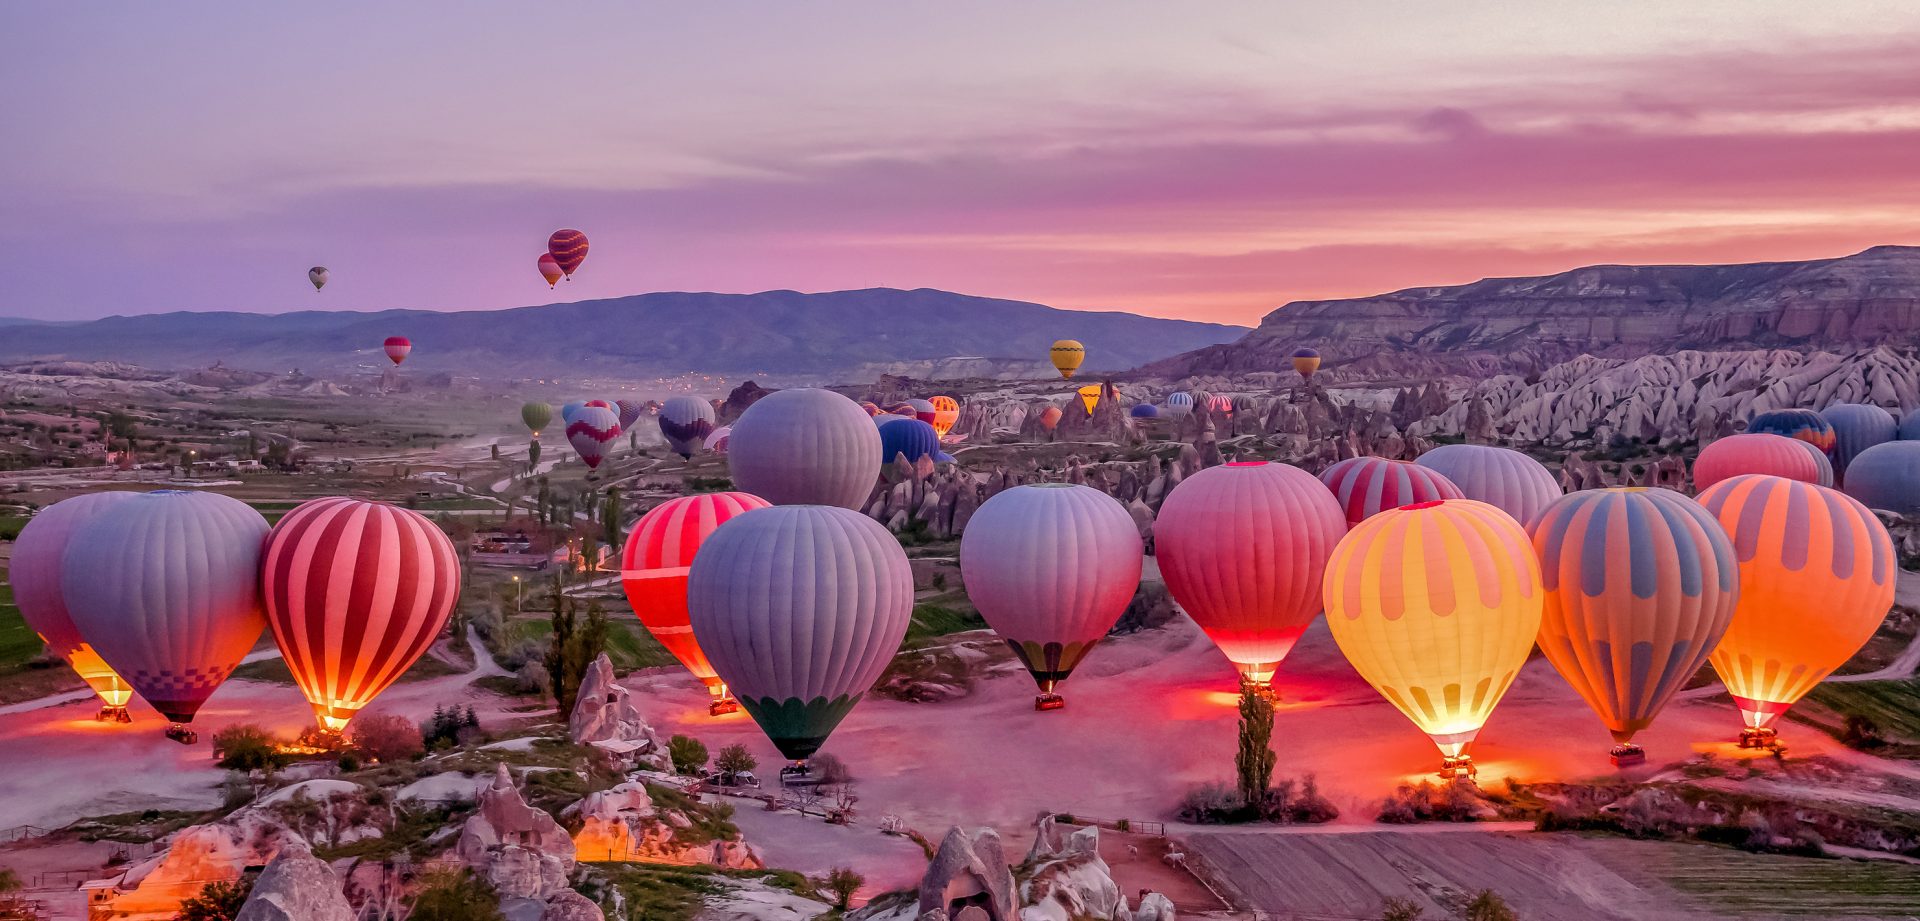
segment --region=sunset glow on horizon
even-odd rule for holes
[[[568,5],[540,18],[525,6],[437,3],[290,8],[228,4],[93,7],[11,4],[0,10],[0,114],[15,131],[0,167],[0,317],[72,319],[173,310],[484,309],[662,291],[928,287],[1050,304],[1252,325],[1281,303],[1611,263],[1714,263],[1838,257],[1878,244],[1920,244],[1920,5],[1849,1],[1823,5],[1723,0],[1691,4],[1551,2],[1470,9],[1375,2],[1300,9],[1281,4],[979,3],[956,9],[891,4],[670,6]],[[557,227],[586,230],[594,253],[576,278],[549,292],[533,263]],[[332,269],[324,294],[306,283],[310,265]]]

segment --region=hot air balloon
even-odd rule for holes
[[[892,464],[897,456],[904,456],[908,464],[915,464],[923,457],[931,458],[934,463],[949,463],[953,461],[953,457],[941,451],[939,438],[931,426],[917,419],[896,419],[878,427],[880,442],[880,456],[883,464]]]
[[[968,521],[961,543],[962,576],[969,597],[986,621],[1009,644],[1040,686],[1036,710],[1056,709],[1065,703],[1055,689],[1114,625],[1130,603],[1140,582],[1144,548],[1135,523],[1124,507],[1103,492],[1084,485],[1055,484],[1017,486],[994,495]]]
[[[1532,543],[1540,561],[1545,601],[1538,645],[1553,665],[1605,724],[1617,745],[1610,754],[1616,765],[1641,763],[1645,753],[1631,741],[1703,665],[1733,618],[1740,583],[1731,542],[1717,520],[1698,504],[1671,490],[1630,487],[1576,492],[1554,502],[1532,528]]]
[[[1050,348],[1050,360],[1063,379],[1070,379],[1083,362],[1085,354],[1084,348],[1080,342],[1068,339],[1055,341]]]
[[[901,645],[910,621],[914,590],[910,564],[898,541],[880,524],[850,509],[818,506],[781,506],[742,513],[707,536],[692,564],[688,579],[688,607],[695,638],[716,671],[783,756],[799,762],[812,755],[879,677]]]
[[[1230,397],[1214,395],[1208,398],[1206,405],[1209,412],[1222,417],[1232,417],[1234,410],[1234,403]]]
[[[1701,504],[1716,516],[1731,537],[1738,563],[1740,587],[1736,612],[1711,661],[1744,718],[1741,747],[1777,747],[1773,725],[1790,706],[1851,657],[1873,636],[1893,603],[1897,571],[1893,544],[1884,526],[1865,506],[1837,490],[1766,475],[1743,475],[1719,482],[1698,497]]]
[[[851,509],[862,508],[877,482],[881,465],[881,438],[874,424],[850,399],[831,391],[807,388],[776,391],[752,404],[734,424],[727,458],[735,485],[776,505],[828,505]]]
[[[564,273],[557,259],[550,253],[541,253],[537,262],[537,267],[540,274],[548,283],[551,289],[555,287],[558,281],[562,278]]]
[[[1920,515],[1920,442],[1893,441],[1870,447],[1854,458],[1843,492],[1871,509],[1888,511],[1905,516]]]
[[[563,423],[570,422],[575,414],[585,406],[585,401],[575,401],[564,404],[561,408],[560,413]]]
[[[1053,432],[1063,416],[1063,412],[1057,405],[1048,405],[1039,413],[1040,426],[1047,432]]]
[[[405,337],[394,336],[384,339],[383,349],[387,357],[397,366],[403,362],[409,354],[412,348],[410,340]]]
[[[1468,748],[1528,657],[1541,626],[1543,604],[1540,569],[1526,532],[1509,514],[1492,505],[1468,498],[1420,503],[1382,512],[1358,524],[1336,547],[1326,569],[1324,583],[1327,618],[1333,637],[1356,671],[1433,740],[1443,754],[1442,776],[1453,777],[1475,773]]]
[[[8,572],[16,604],[28,627],[40,638],[49,652],[63,660],[99,696],[103,705],[96,718],[105,721],[130,722],[126,707],[133,689],[119,677],[81,633],[69,613],[62,586],[62,559],[75,532],[105,511],[137,496],[133,492],[113,491],[81,495],[59,501],[32,517],[16,538]]]
[[[602,399],[586,400],[582,405],[584,407],[599,408],[603,408],[615,411],[617,416],[618,411],[616,403],[613,401]]]
[[[687,460],[701,448],[704,438],[713,431],[717,417],[710,402],[694,397],[682,396],[669,399],[663,404],[659,416],[659,426],[671,449]]]
[[[1784,409],[1757,414],[1748,422],[1746,433],[1775,434],[1808,442],[1831,456],[1836,440],[1833,426],[1818,413],[1809,409]]]
[[[1823,453],[1817,450],[1809,451],[1780,434],[1735,434],[1715,441],[1701,450],[1693,464],[1693,479],[1696,490],[1703,491],[1719,482],[1741,474],[1760,473],[1828,486],[1832,485],[1832,470]]]
[[[1165,404],[1169,414],[1175,417],[1183,417],[1188,415],[1193,411],[1194,401],[1190,394],[1183,392],[1174,392],[1167,397]]]
[[[1876,445],[1894,441],[1898,434],[1898,426],[1892,414],[1877,405],[1863,404],[1835,404],[1822,411],[1821,415],[1834,430],[1835,438],[1831,459],[1837,485],[1844,487],[1846,469],[1853,459],[1866,450]]]
[[[947,396],[935,396],[929,401],[934,411],[934,418],[929,421],[938,435],[943,437],[947,435],[957,422],[959,414],[959,405],[954,398]]]
[[[587,236],[578,230],[563,229],[554,232],[549,238],[548,251],[563,273],[569,280],[587,256],[589,246]]]
[[[1906,414],[1900,419],[1898,434],[1898,440],[1920,440],[1920,409]]]
[[[1144,402],[1131,407],[1130,416],[1136,419],[1153,419],[1159,416],[1159,408],[1152,403]]]
[[[1439,472],[1414,463],[1369,456],[1362,456],[1339,461],[1322,472],[1319,477],[1343,508],[1348,525],[1352,526],[1381,511],[1425,501],[1465,498],[1457,485]]]
[[[318,293],[324,287],[330,279],[330,271],[322,265],[310,268],[308,275],[310,282]]]
[[[1171,595],[1240,671],[1243,683],[1265,689],[1278,666],[1321,609],[1321,576],[1330,553],[1347,529],[1341,510],[1325,487],[1311,475],[1288,465],[1260,461],[1231,463],[1203,470],[1182,481],[1165,499],[1154,526],[1157,562]]]
[[[522,405],[521,412],[522,421],[536,439],[542,430],[551,422],[553,414],[552,406],[543,402],[529,402]]]
[[[937,418],[939,412],[931,400],[914,398],[905,401],[901,406],[911,410],[911,416],[932,426]],[[900,409],[896,409],[896,413],[902,412]]]
[[[1321,360],[1319,353],[1311,348],[1302,347],[1292,353],[1291,362],[1294,369],[1302,376],[1303,380],[1310,379],[1320,366]]]
[[[698,644],[690,627],[687,597],[688,573],[700,546],[720,525],[745,512],[770,506],[764,499],[742,492],[717,492],[672,499],[643,514],[628,534],[622,554],[621,573],[623,589],[639,621],[683,666],[706,686],[711,696],[709,715],[719,715],[739,709]]]
[[[617,439],[621,432],[618,418],[614,411],[604,406],[594,406],[589,405],[581,408],[567,424],[566,433],[569,442],[591,470],[596,470],[604,458],[610,445]]]
[[[882,414],[882,409],[878,404],[868,401],[863,401],[858,404],[870,417],[874,416],[878,416]]]
[[[645,413],[646,407],[644,402],[636,400],[616,400],[615,406],[620,424],[623,431],[631,431]]]
[[[189,744],[198,738],[185,725],[253,647],[266,625],[259,598],[259,565],[269,525],[261,515],[241,501],[214,493],[165,490],[141,494],[108,507],[73,532],[61,561],[61,588],[74,624],[105,660],[141,697],[172,722],[167,737]]]
[[[1550,504],[1563,494],[1559,483],[1541,463],[1517,451],[1493,446],[1459,444],[1436,447],[1417,458],[1416,463],[1441,473],[1454,483],[1467,498],[1491,504],[1506,512],[1524,527],[1528,525]]]
[[[1081,387],[1077,390],[1077,394],[1087,414],[1091,416],[1100,400],[1102,388],[1097,384],[1089,384]]]
[[[355,715],[416,662],[444,629],[461,589],[461,563],[444,531],[420,514],[388,504],[334,496],[303,502],[274,525],[265,547],[260,581],[268,622],[288,668],[325,730],[340,732]]]
[[[885,425],[890,422],[898,420],[908,420],[917,421],[916,417],[912,415],[903,415],[891,413],[882,413],[872,417],[872,421],[877,429]]]

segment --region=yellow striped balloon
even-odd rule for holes
[[[1743,746],[1772,746],[1774,722],[1795,702],[1856,653],[1874,635],[1893,603],[1896,577],[1894,546],[1885,528],[1863,504],[1831,488],[1760,474],[1747,474],[1720,481],[1697,498],[1718,519],[1732,539],[1740,577],[1740,595],[1732,623],[1710,659],[1744,717]]]
[[[1357,525],[1336,545],[1322,582],[1328,623],[1337,644],[1360,675],[1434,740],[1444,756],[1443,775],[1473,772],[1466,750],[1529,656],[1540,627],[1543,605],[1540,570],[1526,533],[1514,519],[1489,503],[1453,498],[1419,503],[1379,513]]]
[[[1704,664],[1733,617],[1738,591],[1738,572],[1731,543],[1717,520],[1692,500],[1672,490],[1631,487],[1576,492],[1553,502],[1530,529],[1542,569],[1546,603],[1538,642],[1544,654],[1601,719],[1619,745],[1613,752],[1617,764],[1644,757],[1631,741]]]

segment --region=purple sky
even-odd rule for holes
[[[970,3],[386,4],[0,4],[0,317],[77,318],[178,309],[487,308],[653,291],[935,287],[1056,304],[1248,323],[1283,301],[1550,271],[1592,262],[1741,261],[1842,255],[1878,243],[1920,243],[1920,4],[1897,2],[1204,3],[983,1]],[[593,251],[577,279],[549,293],[533,268],[549,231],[568,225],[588,232]],[[317,296],[304,280],[309,265],[329,265],[334,281]]]

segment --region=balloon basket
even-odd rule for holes
[[[99,722],[132,723],[132,718],[125,706],[103,705],[94,718]]]
[[[1742,729],[1737,746],[1742,749],[1755,749],[1771,751],[1777,755],[1785,753],[1786,747],[1778,741],[1776,731],[1771,728],[1749,728]]]
[[[1477,775],[1477,769],[1471,756],[1463,755],[1443,757],[1443,763],[1438,773],[1439,777],[1446,780],[1455,781],[1465,780],[1469,782]]]
[[[164,733],[166,738],[184,745],[196,744],[199,738],[197,732],[182,724],[175,723],[168,726]]]
[[[795,761],[781,768],[780,773],[781,786],[804,785],[811,781],[811,774],[809,766],[803,761]]]
[[[713,700],[709,706],[709,715],[715,717],[737,712],[741,709],[737,699],[729,697]]]
[[[1640,746],[1629,743],[1624,743],[1610,749],[1610,760],[1614,767],[1626,767],[1644,764],[1646,760],[1645,752]]]
[[[1036,696],[1034,706],[1035,711],[1057,710],[1064,708],[1065,704],[1064,696],[1054,693],[1044,693]]]

